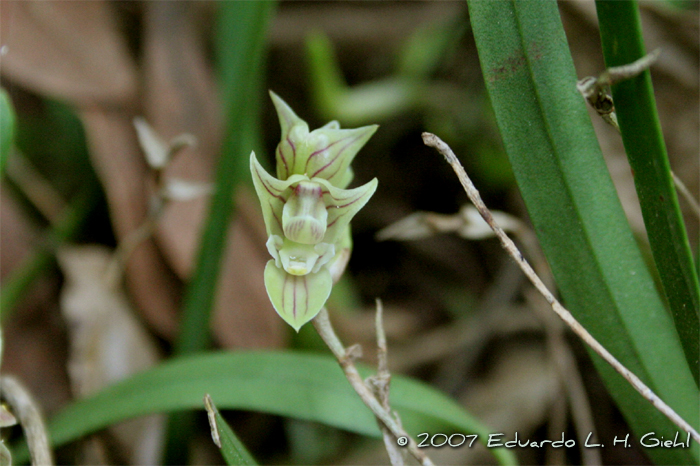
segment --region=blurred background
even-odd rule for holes
[[[125,330],[64,309],[66,292],[80,280],[70,271],[86,264],[53,260],[53,252],[66,245],[100,245],[110,250],[144,222],[156,179],[147,165],[131,120],[142,115],[165,142],[185,132],[195,136],[199,144],[179,152],[160,176],[203,183],[213,181],[218,158],[232,147],[240,147],[234,211],[229,225],[211,324],[212,346],[233,351],[254,348],[290,348],[325,351],[310,325],[296,334],[275,315],[263,287],[262,271],[268,259],[264,226],[246,169],[251,149],[271,167],[280,129],[267,89],[279,94],[314,129],[336,118],[344,128],[379,123],[380,128],[354,160],[355,186],[377,176],[380,188],[353,222],[354,250],[346,275],[334,289],[328,307],[345,344],[362,343],[366,362],[374,363],[374,299],[383,299],[391,371],[418,377],[454,397],[495,432],[518,432],[523,439],[576,438],[586,412],[599,438],[623,437],[630,431],[600,382],[582,345],[560,327],[494,238],[476,241],[436,229],[424,238],[409,241],[377,240],[378,231],[419,210],[454,216],[467,201],[459,182],[441,156],[421,144],[421,131],[432,131],[452,146],[489,206],[527,222],[527,214],[510,171],[485,91],[465,1],[278,2],[271,11],[262,50],[252,52],[263,62],[247,110],[228,107],[236,87],[226,53],[243,24],[227,22],[227,2],[3,1],[0,5],[0,75],[17,113],[16,147],[10,155],[0,193],[0,269],[5,343],[2,371],[21,377],[49,416],[89,389],[74,375],[114,363],[90,352],[91,339],[110,334],[152,356],[129,364],[131,373],[170,355],[177,339],[184,289],[193,274],[210,197],[169,203],[152,237],[135,248],[127,263],[124,298],[139,330]],[[651,72],[672,168],[697,200],[699,171],[699,35],[697,2],[658,1],[640,2],[647,49],[663,48]],[[262,464],[382,464],[387,460],[381,443],[311,423],[252,413],[226,412],[226,417]],[[593,1],[564,1],[559,6],[579,78],[598,75],[604,68]],[[651,262],[632,178],[619,135],[592,111],[591,117],[621,200],[640,245]],[[516,453],[523,464],[555,464],[600,461],[604,464],[649,464],[641,449],[599,449],[600,459],[580,450],[518,449]],[[436,463],[469,464],[494,461],[485,448],[431,451]],[[198,464],[220,462],[207,439],[206,419],[201,416],[201,443],[195,452]],[[683,198],[680,202],[696,258],[700,229]],[[72,463],[88,457],[75,446],[58,451],[59,463]],[[105,462],[125,462],[105,446],[100,454]],[[566,375],[554,361],[563,354],[570,363]],[[240,140],[231,142],[232,127],[247,128]],[[573,395],[562,379],[582,389]]]

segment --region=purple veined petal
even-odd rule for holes
[[[292,192],[291,186],[295,183],[307,179],[307,177],[299,175],[291,177],[289,179],[282,181],[273,177],[261,166],[257,160],[254,152],[252,152],[250,158],[250,168],[256,192],[260,201],[263,213],[267,234],[272,235],[284,236],[282,221],[282,217],[284,205]]]
[[[300,276],[294,276],[275,266],[274,260],[269,260],[266,266],[264,274],[265,284],[269,297],[277,313],[284,320],[298,332],[302,325],[314,318],[325,304],[330,294],[332,286],[332,279],[330,273],[325,267],[318,272]]]
[[[351,236],[350,225],[347,225],[337,236],[337,241],[335,245],[334,257],[327,263],[327,267],[332,276],[333,283],[337,283],[342,276],[348,264],[352,249],[352,240]]]
[[[299,126],[306,128],[306,132],[308,135],[308,124],[295,113],[288,104],[275,93],[273,91],[269,91],[270,96],[276,109],[279,120],[282,135],[281,137],[282,141],[288,137],[292,128]]]
[[[333,186],[330,182],[320,179],[316,179],[312,180],[324,186],[324,193],[323,197],[324,203],[328,212],[326,233],[324,237],[323,241],[329,243],[335,243],[339,241],[341,235],[352,219],[357,213],[369,200],[376,190],[378,183],[376,178],[357,188],[351,189],[343,189]]]
[[[308,125],[305,121],[298,117],[288,104],[272,91],[269,91],[272,100],[277,112],[281,130],[281,138],[276,150],[276,172],[279,179],[285,180],[290,176],[294,174],[303,174],[303,172],[295,169],[298,163],[298,159],[301,155],[302,146],[309,134],[309,130]]]
[[[310,137],[324,135],[322,147],[314,146],[305,163],[304,172],[311,178],[322,178],[341,188],[346,187],[351,180],[347,176],[346,172],[357,153],[362,148],[377,129],[377,124],[354,129],[332,129],[325,127],[315,130],[310,135]]]

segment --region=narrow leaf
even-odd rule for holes
[[[496,114],[497,122],[523,198],[564,300],[574,315],[612,354],[646,383],[667,403],[692,425],[698,426],[698,392],[672,321],[658,294],[628,225],[599,148],[583,99],[576,91],[577,79],[555,2],[531,1],[469,1],[470,16],[485,81]],[[672,439],[677,429],[634,391],[624,379],[598,357],[592,357],[610,392],[638,437],[652,431]],[[647,449],[647,453],[658,463],[686,464],[699,462],[696,444],[692,449]]]
[[[208,415],[213,439],[215,443],[221,451],[227,465],[231,466],[235,465],[248,466],[253,466],[258,464],[219,412],[208,393],[204,398],[205,407]]]
[[[380,438],[380,432],[372,414],[349,385],[336,361],[329,356],[287,352],[228,352],[197,355],[175,359],[106,389],[94,397],[74,403],[55,416],[50,423],[50,436],[56,448],[125,419],[157,412],[191,409],[201,409],[203,395],[209,392],[220,408],[256,411],[318,422],[364,435]],[[489,431],[448,397],[424,384],[395,374],[392,379],[392,406],[399,412],[404,426],[409,433],[452,431],[479,434],[480,441],[486,442]],[[501,464],[516,464],[513,452],[505,449],[490,449]],[[365,367],[360,367],[361,376],[366,377],[371,372]]]
[[[14,141],[16,120],[15,113],[9,96],[5,90],[0,87],[0,178],[3,177],[5,165]]]
[[[700,287],[694,266],[690,247],[671,173],[670,166],[656,107],[650,73],[647,69],[639,75],[612,86],[613,97],[620,130],[634,179],[647,232],[654,259],[688,362],[697,385],[700,375]],[[601,40],[607,68],[629,64],[646,54],[642,37],[639,13],[636,1],[596,1],[599,19]]]
[[[196,269],[183,297],[181,331],[175,346],[175,354],[180,355],[201,351],[207,347],[209,340],[209,324],[231,216],[234,210],[233,195],[236,187],[248,182],[247,155],[259,138],[259,126],[258,117],[260,86],[264,60],[268,24],[276,2],[269,1],[252,2],[221,2],[217,5],[219,9],[216,43],[221,76],[223,100],[227,119],[227,128],[220,160],[216,169],[215,186],[205,226],[201,236]],[[192,419],[185,416],[173,418],[169,424],[166,457],[166,463],[181,463],[186,453]]]

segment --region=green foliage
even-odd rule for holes
[[[54,251],[43,246],[35,249],[23,262],[4,279],[0,293],[0,319],[3,323],[12,315],[12,311],[29,290],[38,277],[48,269],[54,260]],[[75,195],[72,201],[61,214],[56,222],[48,231],[45,242],[55,247],[75,238],[93,209],[99,197],[98,187],[94,182],[89,182],[84,186],[82,191]]]
[[[227,118],[227,130],[222,152],[215,176],[215,187],[205,225],[201,237],[196,269],[183,298],[183,310],[180,334],[175,346],[175,354],[180,355],[205,350],[209,341],[209,322],[214,301],[221,261],[224,254],[229,221],[234,209],[233,195],[236,188],[248,180],[247,157],[251,146],[260,139],[257,114],[265,53],[267,26],[276,3],[269,1],[253,2],[220,2],[216,42],[225,109]],[[193,420],[185,416],[179,416],[170,421],[166,459],[168,463],[183,462]]]
[[[4,168],[11,149],[14,142],[16,119],[15,113],[9,96],[5,90],[0,87],[0,179],[4,173]]]
[[[515,1],[481,2],[469,2],[470,16],[484,76],[504,143],[524,200],[565,302],[574,315],[604,346],[692,425],[698,426],[698,392],[672,321],[664,307],[631,233],[605,165],[583,99],[576,91],[576,76],[555,2]],[[638,395],[624,379],[594,354],[593,359],[613,396],[637,435],[653,431],[672,439],[677,428]],[[696,444],[691,451],[682,449],[648,449],[651,458],[660,463],[693,464],[699,460]]]
[[[220,408],[256,411],[313,421],[365,435],[381,437],[375,418],[349,385],[336,361],[331,356],[286,352],[257,352],[213,353],[177,358],[108,388],[93,397],[74,403],[52,418],[49,425],[50,437],[55,446],[60,446],[125,419],[153,413],[189,409],[201,409],[203,395],[208,392]],[[424,384],[405,377],[395,376],[392,381],[392,406],[400,415],[404,426],[409,433],[449,431],[480,434],[480,441],[486,441],[489,431],[448,397]],[[515,458],[509,449],[491,449],[501,464],[515,464]],[[364,378],[369,375],[369,368],[359,367]]]
[[[219,447],[227,465],[254,466],[258,464],[219,412],[210,397],[206,394],[205,399],[205,404],[209,417],[210,424],[213,436],[215,431],[219,443]]]
[[[646,70],[638,76],[611,86],[619,125],[626,152],[634,175],[634,179],[647,232],[654,259],[688,363],[697,385],[700,373],[700,287],[678,201],[655,103],[650,73]],[[599,19],[601,39],[607,68],[631,63],[645,55],[638,8],[635,1],[596,1]]]

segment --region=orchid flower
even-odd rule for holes
[[[349,166],[355,155],[376,130],[376,125],[355,129],[341,129],[336,121],[310,132],[307,123],[300,119],[282,99],[271,93],[282,126],[282,139],[277,148],[277,179],[270,174],[259,164],[254,152],[250,157],[250,168],[256,190],[261,204],[268,237],[267,247],[273,259],[267,263],[264,274],[265,285],[270,299],[277,313],[296,330],[316,316],[329,297],[333,283],[341,276],[349,257],[351,245],[349,224],[353,217],[368,201],[378,187],[376,178],[355,189],[345,189],[352,179],[352,172]]]

